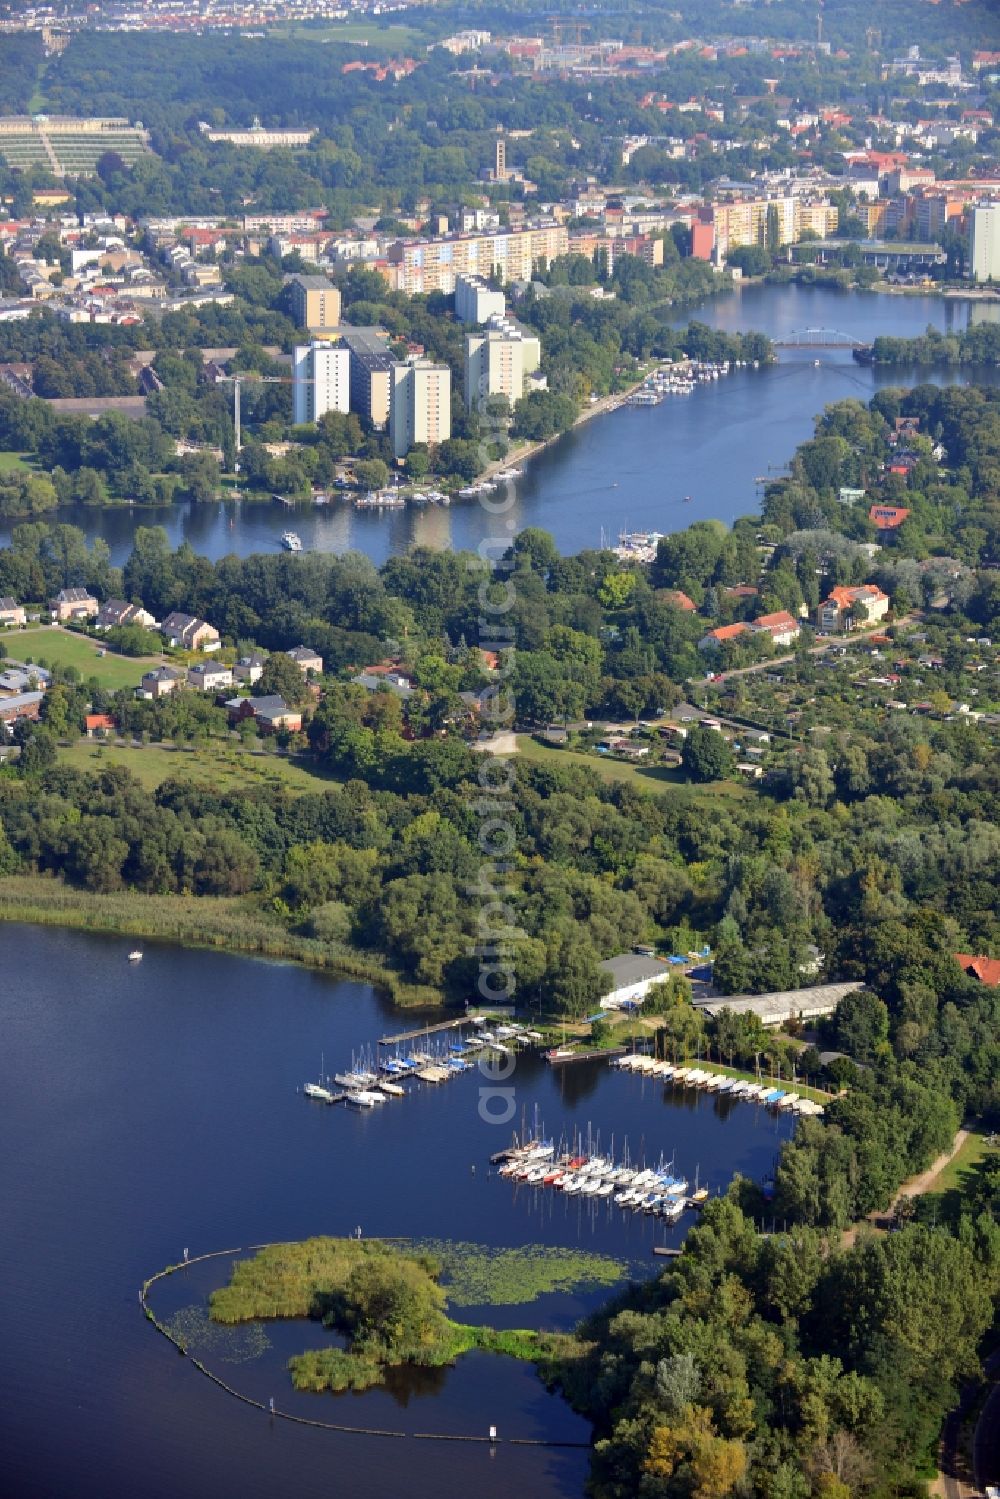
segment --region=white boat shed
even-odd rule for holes
[[[610,976],[612,986],[609,992],[603,995],[600,1002],[602,1009],[618,1009],[630,1004],[640,1004],[651,987],[669,976],[671,969],[667,963],[655,957],[628,952],[604,961],[600,965],[601,971]]]
[[[790,991],[775,992],[759,995],[745,995],[718,997],[696,1004],[696,1008],[714,1018],[724,1009],[739,1013],[754,1012],[765,1026],[778,1026],[792,1019],[807,1021],[834,1013],[840,1001],[847,995],[866,986],[860,981],[824,984]]]

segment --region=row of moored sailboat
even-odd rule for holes
[[[572,1155],[567,1152],[558,1155],[552,1141],[532,1140],[526,1144],[513,1146],[499,1168],[499,1175],[532,1187],[551,1188],[570,1196],[610,1200],[619,1208],[652,1214],[671,1222],[677,1221],[687,1207],[700,1206],[708,1197],[708,1188],[697,1186],[691,1193],[687,1179],[673,1175],[672,1165],[641,1169],[616,1164],[613,1159],[599,1155]]]
[[[376,1064],[363,1055],[359,1063],[353,1056],[350,1070],[325,1078],[322,1060],[319,1081],[306,1083],[302,1091],[306,1097],[328,1104],[343,1102],[360,1109],[371,1109],[390,1100],[405,1097],[407,1090],[404,1084],[411,1079],[434,1085],[444,1083],[471,1069],[474,1057],[486,1051],[509,1056],[522,1047],[536,1045],[543,1040],[542,1034],[518,1025],[498,1025],[493,1030],[481,1029],[448,1046],[445,1051],[413,1050],[394,1056],[382,1056]]]
[[[802,1115],[820,1116],[824,1113],[823,1106],[792,1091],[779,1088],[767,1080],[752,1082],[717,1073],[699,1066],[679,1065],[657,1060],[651,1056],[637,1053],[614,1058],[610,1065],[619,1069],[662,1079],[684,1087],[695,1088],[749,1101],[761,1102],[768,1106]]]

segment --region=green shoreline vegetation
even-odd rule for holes
[[[163,896],[131,892],[109,895],[75,889],[46,876],[0,876],[0,921],[51,926],[156,939],[274,959],[291,960],[379,987],[402,1007],[438,1006],[442,997],[438,990],[406,981],[370,954],[340,949],[326,942],[291,933],[275,918],[245,899],[201,896]]]
[[[453,1363],[462,1353],[476,1348],[532,1361],[551,1379],[561,1361],[582,1356],[582,1347],[573,1336],[523,1329],[500,1330],[457,1323],[444,1314],[450,1290],[439,1282],[448,1265],[460,1277],[465,1274],[465,1292],[504,1304],[510,1291],[519,1300],[531,1299],[545,1290],[586,1280],[607,1283],[621,1277],[621,1266],[597,1256],[573,1255],[536,1248],[529,1258],[523,1251],[507,1251],[498,1279],[492,1253],[476,1245],[441,1245],[441,1259],[428,1248],[393,1241],[317,1238],[302,1242],[272,1245],[235,1264],[229,1284],[211,1294],[211,1320],[226,1325],[276,1318],[310,1317],[348,1339],[347,1345],[311,1350],[290,1359],[289,1368],[294,1386],[300,1390],[361,1391],[383,1382],[387,1368],[410,1364],[434,1368]],[[517,1283],[517,1266],[531,1265],[533,1291]]]

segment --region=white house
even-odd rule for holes
[[[777,611],[770,614],[761,616],[750,622],[750,628],[756,634],[768,633],[776,647],[784,647],[790,645],[797,639],[800,633],[800,623],[787,611]]]
[[[190,686],[204,692],[216,692],[233,686],[233,673],[231,668],[220,663],[207,662],[198,664],[189,669],[187,681]]]

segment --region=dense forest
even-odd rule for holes
[[[957,334],[948,334],[929,326],[925,334],[914,339],[898,338],[881,335],[875,338],[873,346],[874,363],[881,365],[964,365],[995,366],[1000,364],[1000,325],[988,322],[972,324]]]
[[[828,1238],[801,1226],[765,1237],[738,1205],[739,1190],[710,1206],[673,1269],[603,1310],[580,1330],[592,1346],[583,1364],[567,1366],[566,1392],[598,1425],[592,1491],[602,1499],[689,1496],[710,1499],[747,1492],[768,1499],[846,1499],[862,1495],[885,1499],[921,1494],[935,1469],[936,1443],[943,1417],[956,1398],[960,1379],[978,1370],[978,1345],[992,1323],[1000,1280],[1000,1172],[983,1172],[953,1224],[911,1224],[884,1238],[862,1236],[851,1249],[838,1251]]]

